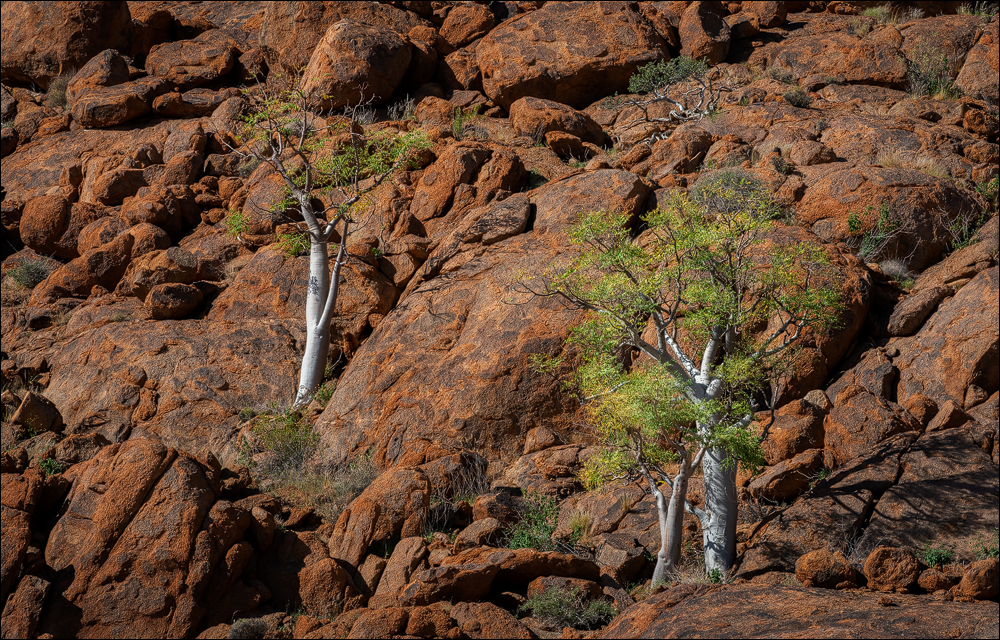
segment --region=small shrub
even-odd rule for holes
[[[859,17],[851,18],[848,29],[848,32],[858,37],[863,37],[869,33],[872,29],[873,22],[871,20]]]
[[[972,545],[973,551],[977,560],[996,559],[1000,559],[1000,529],[994,529],[991,535],[981,533],[977,535]]]
[[[534,549],[542,551],[549,551],[554,550],[556,546],[552,539],[558,515],[558,508],[554,500],[539,494],[530,494],[526,499],[527,504],[519,522],[508,530],[508,549]]]
[[[910,164],[910,168],[921,172],[932,177],[943,179],[951,179],[951,173],[945,166],[932,157],[918,157]]]
[[[46,280],[53,270],[53,267],[43,260],[35,259],[29,259],[21,263],[17,266],[9,271],[7,275],[13,282],[24,289],[31,290]]]
[[[710,584],[721,584],[725,581],[725,577],[722,571],[718,568],[713,568],[711,571],[707,572],[706,576]]]
[[[239,411],[238,415],[238,419],[240,424],[244,424],[250,421],[256,417],[257,413],[252,409],[248,407],[244,407]]]
[[[919,553],[919,558],[929,567],[934,567],[943,566],[950,563],[953,559],[955,554],[953,549],[945,547],[937,547],[933,546],[928,542]]]
[[[807,94],[800,86],[795,86],[785,93],[783,97],[786,103],[796,107],[803,108],[808,107],[811,102],[811,98]]]
[[[864,9],[861,14],[862,16],[874,19],[880,23],[885,24],[889,23],[893,15],[889,7],[885,6],[877,6]]]
[[[774,66],[770,66],[765,68],[762,74],[765,77],[787,84],[792,84],[794,81],[794,76],[790,71],[782,67]]]
[[[582,596],[579,587],[572,590],[560,588],[551,588],[529,598],[519,610],[523,613],[530,612],[533,617],[555,628],[571,627],[582,630],[590,630],[601,627],[611,621],[618,613],[611,603],[603,599],[595,599],[588,601]]]
[[[285,233],[277,235],[277,249],[288,257],[292,258],[301,256],[308,253],[311,245],[308,233],[301,232],[299,233]]]
[[[120,313],[116,313],[111,317],[111,322],[116,323],[126,322],[129,318],[126,314]]]
[[[699,178],[691,191],[691,199],[698,203],[704,204],[711,213],[729,214],[738,211],[754,212],[758,216],[768,219],[775,217],[778,211],[774,204],[768,189],[762,181],[740,168],[730,168],[717,171]]]
[[[332,398],[336,388],[336,384],[332,382],[322,385],[319,390],[315,393],[314,398],[318,403],[324,407],[327,405]]]
[[[388,115],[389,119],[394,121],[415,120],[415,113],[416,103],[414,99],[407,95],[406,97],[390,106],[388,110]]]
[[[876,155],[875,160],[876,165],[886,168],[899,168],[904,166],[904,160],[901,154],[895,150],[883,150]]]
[[[852,237],[848,242],[857,252],[860,257],[867,262],[877,261],[886,251],[892,242],[904,230],[900,222],[891,220],[891,211],[887,202],[883,202],[876,214],[874,207],[870,205],[865,209],[864,213],[850,212],[848,218],[848,229]]]
[[[952,237],[951,247],[956,251],[974,244],[978,231],[990,220],[990,214],[986,212],[977,213],[973,210],[969,211],[962,210],[948,225],[948,229],[949,233]]]
[[[249,618],[236,621],[231,625],[228,637],[231,640],[263,640],[271,630],[270,625],[262,618]]]
[[[639,67],[630,79],[629,88],[630,93],[637,93],[644,94],[663,89],[665,87],[685,80],[692,77],[704,75],[708,70],[708,66],[705,62],[696,60],[687,56],[680,56],[667,62],[659,61]]]
[[[463,112],[462,107],[456,107],[455,112],[455,117],[452,124],[452,131],[455,139],[459,141],[465,139],[465,134],[466,126],[475,122],[482,117],[479,113],[481,105],[476,105],[467,112]]]
[[[53,108],[64,107],[67,105],[66,91],[69,83],[75,74],[74,72],[70,72],[61,75],[51,80],[46,95],[46,102],[48,106]]]
[[[571,531],[568,541],[573,546],[584,544],[589,541],[591,528],[591,519],[588,513],[581,511],[575,511],[572,515],[569,523]]]
[[[242,210],[232,209],[223,222],[229,236],[237,238],[248,231],[249,227],[249,218]]]
[[[913,277],[905,261],[898,259],[892,259],[881,262],[879,266],[883,273],[891,279],[901,283]]]
[[[0,129],[14,128],[14,121],[12,120],[8,120],[0,122]]]
[[[997,15],[1000,10],[993,2],[981,1],[963,4],[957,9],[957,13],[961,15],[966,15],[977,16],[981,18],[986,25]]]
[[[810,483],[810,490],[815,489],[818,485],[829,477],[831,473],[830,469],[824,467],[812,480]]]
[[[44,473],[46,477],[47,477],[61,473],[64,469],[64,464],[53,458],[45,458],[39,462],[39,467]]]
[[[980,195],[985,200],[990,211],[995,213],[998,209],[998,192],[1000,192],[1000,177],[994,177],[989,180],[977,183],[974,188],[976,193]]]
[[[946,52],[933,44],[920,40],[911,52],[908,64],[907,78],[910,92],[918,96],[931,96],[941,99],[956,98],[961,94],[953,82],[956,74],[956,64],[951,60]]]

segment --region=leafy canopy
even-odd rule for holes
[[[666,204],[642,218],[642,232],[633,240],[633,221],[626,214],[602,211],[584,214],[570,231],[571,241],[581,250],[577,257],[551,275],[550,292],[592,312],[586,321],[573,329],[568,342],[581,354],[576,380],[605,449],[588,464],[582,480],[593,488],[612,478],[633,475],[641,465],[657,467],[702,448],[721,448],[749,467],[763,464],[758,439],[749,426],[760,398],[796,364],[803,330],[824,331],[833,327],[840,302],[829,260],[821,248],[808,242],[780,242],[773,220],[780,212],[763,184],[740,171],[721,171],[700,182],[690,193],[676,192]],[[630,367],[624,354],[638,348],[642,356]],[[557,363],[538,361],[540,367],[552,370]]]

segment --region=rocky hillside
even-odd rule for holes
[[[1000,159],[998,17],[989,3],[809,1],[777,2],[4,2],[2,9],[2,527],[2,638],[150,638],[999,637],[1000,335],[997,190]],[[654,501],[640,483],[587,492],[576,476],[596,445],[576,394],[532,364],[534,355],[558,356],[582,313],[518,287],[576,252],[567,233],[581,213],[602,210],[641,215],[719,171],[737,171],[765,183],[784,210],[775,238],[823,244],[842,288],[846,308],[836,331],[807,339],[802,367],[786,384],[763,448],[768,466],[756,475],[740,471],[739,563],[732,575],[709,580],[698,564],[702,539],[694,516],[685,522],[685,569],[674,584],[650,584],[659,538]],[[303,70],[322,81],[325,107],[367,132],[423,132],[432,146],[367,203],[379,221],[350,235],[325,385],[305,411],[291,412],[304,344],[309,261],[297,243],[299,227],[282,214],[246,217],[248,211],[274,211],[285,195],[280,177],[233,152],[252,88]],[[683,56],[705,61],[722,98],[706,117],[678,123],[661,104],[638,127],[629,82],[642,66]],[[703,501],[704,486],[695,476],[690,498]]]

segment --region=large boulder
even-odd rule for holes
[[[629,79],[641,65],[660,60],[667,56],[665,43],[643,18],[634,4],[625,2],[589,2],[585,3],[549,3],[539,10],[518,16],[501,24],[479,42],[476,53],[486,95],[505,108],[526,95],[553,100],[579,109],[606,95],[627,90]]]
[[[287,77],[293,76],[308,65],[315,49],[331,25],[345,19],[380,28],[388,28],[400,35],[406,35],[416,27],[431,27],[430,23],[413,13],[389,4],[370,1],[325,1],[320,2],[294,1],[268,2],[264,8],[263,20],[260,29],[260,44],[270,69]]]
[[[868,581],[868,587],[873,590],[885,592],[906,591],[916,584],[921,573],[921,565],[911,551],[884,546],[880,546],[871,553],[865,562],[863,572]]]
[[[1000,55],[998,55],[998,44],[1000,40],[998,36],[998,23],[994,20],[979,37],[974,47],[970,50],[965,62],[956,80],[956,86],[967,95],[985,100],[991,100],[994,104],[1000,101],[1000,82],[997,78],[1000,73]]]
[[[146,69],[152,75],[163,79],[176,85],[182,89],[188,89],[213,82],[231,71],[236,59],[237,44],[234,39],[222,30],[209,30],[193,39],[167,43],[155,46],[151,50],[146,61]]]
[[[332,25],[317,45],[305,70],[301,83],[302,90],[325,109],[335,109],[348,105],[356,105],[369,100],[380,104],[390,98],[406,74],[411,58],[411,46],[391,28],[373,26],[349,20],[343,20]]]
[[[73,119],[82,126],[89,128],[104,128],[113,127],[148,114],[152,111],[152,104],[157,97],[169,91],[169,85],[162,79],[150,77],[107,87],[95,88],[79,97],[73,106]]]
[[[130,79],[128,63],[118,51],[108,49],[95,56],[75,74],[67,86],[66,97],[68,105],[72,108],[81,97],[92,89],[126,83]]]
[[[948,228],[959,211],[976,211],[980,206],[973,196],[958,188],[949,180],[940,179],[912,169],[864,166],[827,172],[813,183],[807,182],[807,189],[796,210],[796,220],[811,227],[812,231],[828,242],[857,240],[851,227],[852,220],[857,219],[865,233],[873,228],[883,216],[889,225],[897,226],[898,230],[878,255],[869,256],[869,260],[883,260],[897,257],[907,259],[910,269],[921,270],[935,263],[948,248],[952,239]]]
[[[551,131],[565,132],[587,142],[599,145],[606,144],[606,135],[600,126],[587,114],[553,101],[530,97],[525,97],[513,103],[509,109],[511,124],[518,134],[539,140]]]
[[[569,253],[566,228],[583,211],[612,208],[638,214],[643,210],[650,191],[635,175],[620,171],[606,170],[567,178],[535,191],[522,212],[535,211],[534,226],[527,226],[528,215],[503,215],[507,201],[473,210],[431,255],[419,280],[415,277],[400,303],[363,344],[340,381],[335,396],[317,425],[334,458],[344,460],[358,450],[373,447],[373,459],[388,467],[407,455],[407,442],[424,439],[450,446],[473,442],[477,451],[513,461],[521,455],[526,434],[537,426],[568,427],[578,407],[558,386],[557,382],[536,372],[529,363],[532,353],[560,353],[570,325],[581,316],[551,299],[516,293],[511,279],[540,277],[552,262]]]
[[[2,43],[2,63],[0,67],[0,78],[19,83],[33,83],[45,88],[58,76],[75,72],[101,51],[112,48],[127,54],[130,50],[132,35],[132,21],[127,3],[102,1],[70,2],[10,2],[3,5],[0,31]]]
[[[726,12],[721,1],[699,1],[691,4],[682,15],[678,29],[681,45],[681,54],[699,60],[703,60],[713,66],[725,61],[729,51],[731,33],[729,26],[724,18]]]
[[[983,303],[997,298],[1000,287],[1000,269],[993,267],[976,276],[962,287],[954,296],[941,303],[917,334],[911,337],[894,339],[889,345],[899,350],[900,354],[894,361],[900,370],[898,397],[904,401],[917,392],[932,399],[940,406],[950,400],[963,408],[970,388],[975,385],[986,392],[987,396],[1000,390],[1000,368],[998,354],[1000,344],[996,306]]]

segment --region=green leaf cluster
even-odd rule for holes
[[[550,291],[591,312],[587,320],[574,328],[568,341],[582,357],[574,378],[604,448],[586,466],[580,478],[591,490],[614,478],[637,476],[643,468],[658,469],[703,447],[726,450],[733,460],[752,468],[764,464],[757,437],[746,418],[754,414],[757,399],[799,364],[801,331],[825,332],[835,326],[841,297],[829,259],[822,248],[808,242],[782,242],[774,232],[779,209],[763,184],[739,170],[715,171],[687,193],[677,192],[662,206],[637,221],[622,213],[601,211],[582,215],[570,231],[571,242],[580,250],[578,256],[550,273]],[[718,344],[717,355],[694,377],[690,369],[702,367],[702,356],[710,344]],[[705,385],[716,379],[720,392],[708,398]],[[539,362],[551,372],[559,363]]]
[[[661,61],[650,63],[638,68],[636,73],[630,78],[629,89],[630,93],[651,93],[665,88],[693,77],[699,77],[708,72],[708,64],[684,55],[665,62]]]

